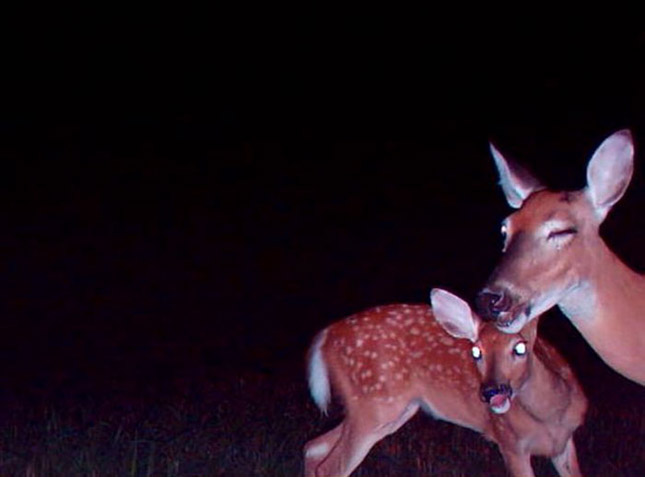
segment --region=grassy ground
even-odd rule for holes
[[[68,382],[54,392],[31,393],[25,389],[17,393],[4,393],[1,415],[0,446],[0,476],[200,476],[299,475],[302,469],[301,450],[305,442],[335,425],[342,416],[337,405],[329,416],[323,417],[313,405],[307,393],[301,363],[294,360],[261,370],[211,369],[187,377],[176,376],[163,384],[113,383],[102,388],[94,386],[84,389],[80,383]],[[449,476],[506,475],[502,460],[496,448],[474,432],[419,414],[395,435],[387,438],[375,446],[355,475],[362,476],[444,475]],[[587,421],[575,437],[582,468],[587,476],[639,476],[645,473],[645,395],[643,389],[601,368],[598,385],[585,383],[592,403]],[[533,464],[538,475],[556,475],[548,460],[537,458]]]

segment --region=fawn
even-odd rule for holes
[[[309,386],[313,399],[321,410],[325,412],[331,399],[332,386],[344,405],[345,418],[336,428],[306,443],[305,452],[305,476],[347,476],[358,467],[373,445],[387,435],[394,433],[422,407],[433,416],[477,431],[497,444],[509,470],[515,476],[532,476],[531,454],[549,456],[561,476],[581,476],[572,435],[583,421],[588,402],[570,367],[554,348],[537,336],[537,319],[515,334],[502,333],[492,324],[482,322],[466,302],[444,290],[434,289],[431,294],[432,306],[400,304],[375,307],[332,324],[317,335],[309,352]]]

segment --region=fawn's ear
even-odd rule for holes
[[[632,137],[630,131],[626,129],[617,132],[605,139],[601,145],[597,148],[589,162],[587,169],[587,185],[586,192],[595,210],[599,221],[603,221],[611,208],[624,194],[630,182],[633,172],[633,160],[634,150]]]
[[[526,341],[530,343],[534,343],[537,336],[538,330],[539,317],[535,317],[537,318],[531,320],[526,323],[519,333]]]
[[[508,203],[513,208],[520,208],[527,197],[536,191],[544,188],[536,178],[527,170],[518,164],[504,157],[498,149],[491,143],[489,143],[492,156],[493,156],[500,178],[500,183]]]
[[[470,307],[465,301],[445,290],[436,288],[430,292],[430,299],[433,312],[437,320],[447,333],[456,338],[462,338],[475,342],[478,338],[481,321],[472,311]]]

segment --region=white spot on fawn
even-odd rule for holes
[[[447,346],[451,346],[454,344],[454,340],[452,338],[445,336],[444,336],[440,338],[440,342],[445,345]]]

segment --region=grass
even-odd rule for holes
[[[135,396],[136,387],[116,393],[85,393],[38,401],[17,399],[2,409],[3,426],[0,436],[0,476],[201,476],[298,475],[302,472],[301,450],[304,442],[336,424],[342,415],[337,406],[328,417],[322,416],[310,401],[299,366],[293,363],[283,368],[237,374],[232,370],[177,382],[162,395],[149,388]],[[357,476],[380,475],[441,475],[450,476],[481,475],[506,476],[498,449],[473,432],[420,414],[398,432],[377,444],[356,472]],[[642,388],[610,375],[612,394],[617,400],[593,401],[587,422],[576,436],[582,469],[589,476],[641,476],[645,470],[645,420]],[[533,463],[538,475],[556,475],[548,460],[539,458]]]
[[[302,471],[301,449],[305,442],[335,425],[343,416],[337,405],[328,416],[322,416],[308,397],[301,363],[293,361],[261,370],[211,369],[187,378],[174,378],[162,385],[114,383],[108,386],[83,389],[79,383],[49,394],[12,394],[10,399],[5,396],[0,415],[0,476],[169,476],[298,476]],[[464,476],[480,475],[505,476],[506,472],[498,448],[471,431],[419,414],[396,434],[378,443],[356,472],[356,476],[421,475]],[[589,390],[591,407],[586,424],[577,432],[576,439],[582,468],[587,476],[637,476],[645,473],[645,390],[607,371],[601,373],[604,383]],[[548,459],[536,458],[534,464],[537,475],[556,475]]]

